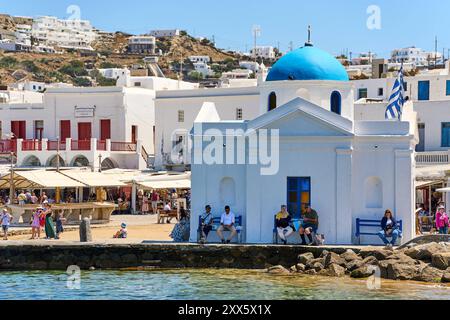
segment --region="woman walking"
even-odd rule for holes
[[[448,234],[449,222],[449,217],[445,211],[445,207],[443,206],[442,206],[438,208],[438,211],[436,215],[436,227],[439,232],[439,234],[446,235]]]
[[[45,213],[45,227],[46,239],[56,239],[55,229],[53,221],[53,215],[50,204],[49,206],[48,204],[47,210]]]

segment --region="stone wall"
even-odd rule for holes
[[[76,265],[83,269],[88,269],[93,267],[97,269],[121,269],[146,267],[169,268],[227,268],[250,269],[262,269],[276,265],[292,266],[296,264],[298,255],[311,251],[317,258],[325,250],[341,254],[345,252],[347,248],[311,247],[262,245],[248,246],[229,246],[213,245],[205,246],[185,244],[147,244],[125,245],[74,244],[40,245],[12,244],[4,243],[0,245],[0,270],[66,270],[69,265]]]

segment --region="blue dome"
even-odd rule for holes
[[[274,64],[267,77],[266,81],[302,80],[317,80],[340,81],[349,81],[348,75],[345,69],[338,60],[328,53],[312,46],[306,46],[287,54],[281,58]]]

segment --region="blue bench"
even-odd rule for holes
[[[378,238],[378,235],[381,230],[381,220],[375,220],[363,219],[357,218],[356,221],[356,235],[355,235],[358,240],[358,243],[360,246],[361,242],[361,236],[377,236]],[[398,220],[397,223],[399,227],[399,230],[403,232],[403,224],[402,220]],[[374,231],[369,231],[366,229],[374,229]]]
[[[237,232],[238,242],[238,243],[242,243],[242,235],[243,217],[238,215],[235,219],[235,227]],[[221,217],[214,217],[216,218],[212,218],[213,223],[212,226],[212,232],[217,232],[221,224]],[[202,224],[202,219],[200,215],[199,219],[197,243],[198,241],[199,243],[202,236],[202,232],[201,228]]]
[[[274,220],[273,238],[273,243],[276,244],[278,244],[280,239],[278,234],[277,225],[277,220],[275,215]],[[303,219],[299,218],[293,218],[291,221],[294,226],[298,223],[299,227],[303,222]],[[295,231],[298,231],[298,228],[296,227],[297,230]]]

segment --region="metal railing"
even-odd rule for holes
[[[97,150],[101,151],[105,151],[107,150],[106,141],[98,140],[97,141]]]
[[[48,141],[47,144],[47,150],[52,151],[57,151],[58,149],[58,141]],[[61,151],[65,151],[66,149],[66,144],[64,140],[64,142],[60,141],[59,144],[59,150]]]
[[[116,152],[136,152],[137,150],[137,144],[135,143],[129,142],[131,143],[125,142],[111,142],[111,151]]]
[[[72,140],[71,143],[71,150],[76,151],[90,151],[91,149],[91,141],[89,140]]]
[[[22,151],[42,151],[42,141],[38,140],[23,140],[22,143]]]
[[[420,152],[416,153],[416,161],[417,165],[430,165],[449,164],[450,162],[450,150],[448,151],[426,152]]]
[[[17,141],[15,140],[0,140],[0,153],[4,153],[2,154],[8,153],[12,153],[10,152],[16,153],[17,151]]]

